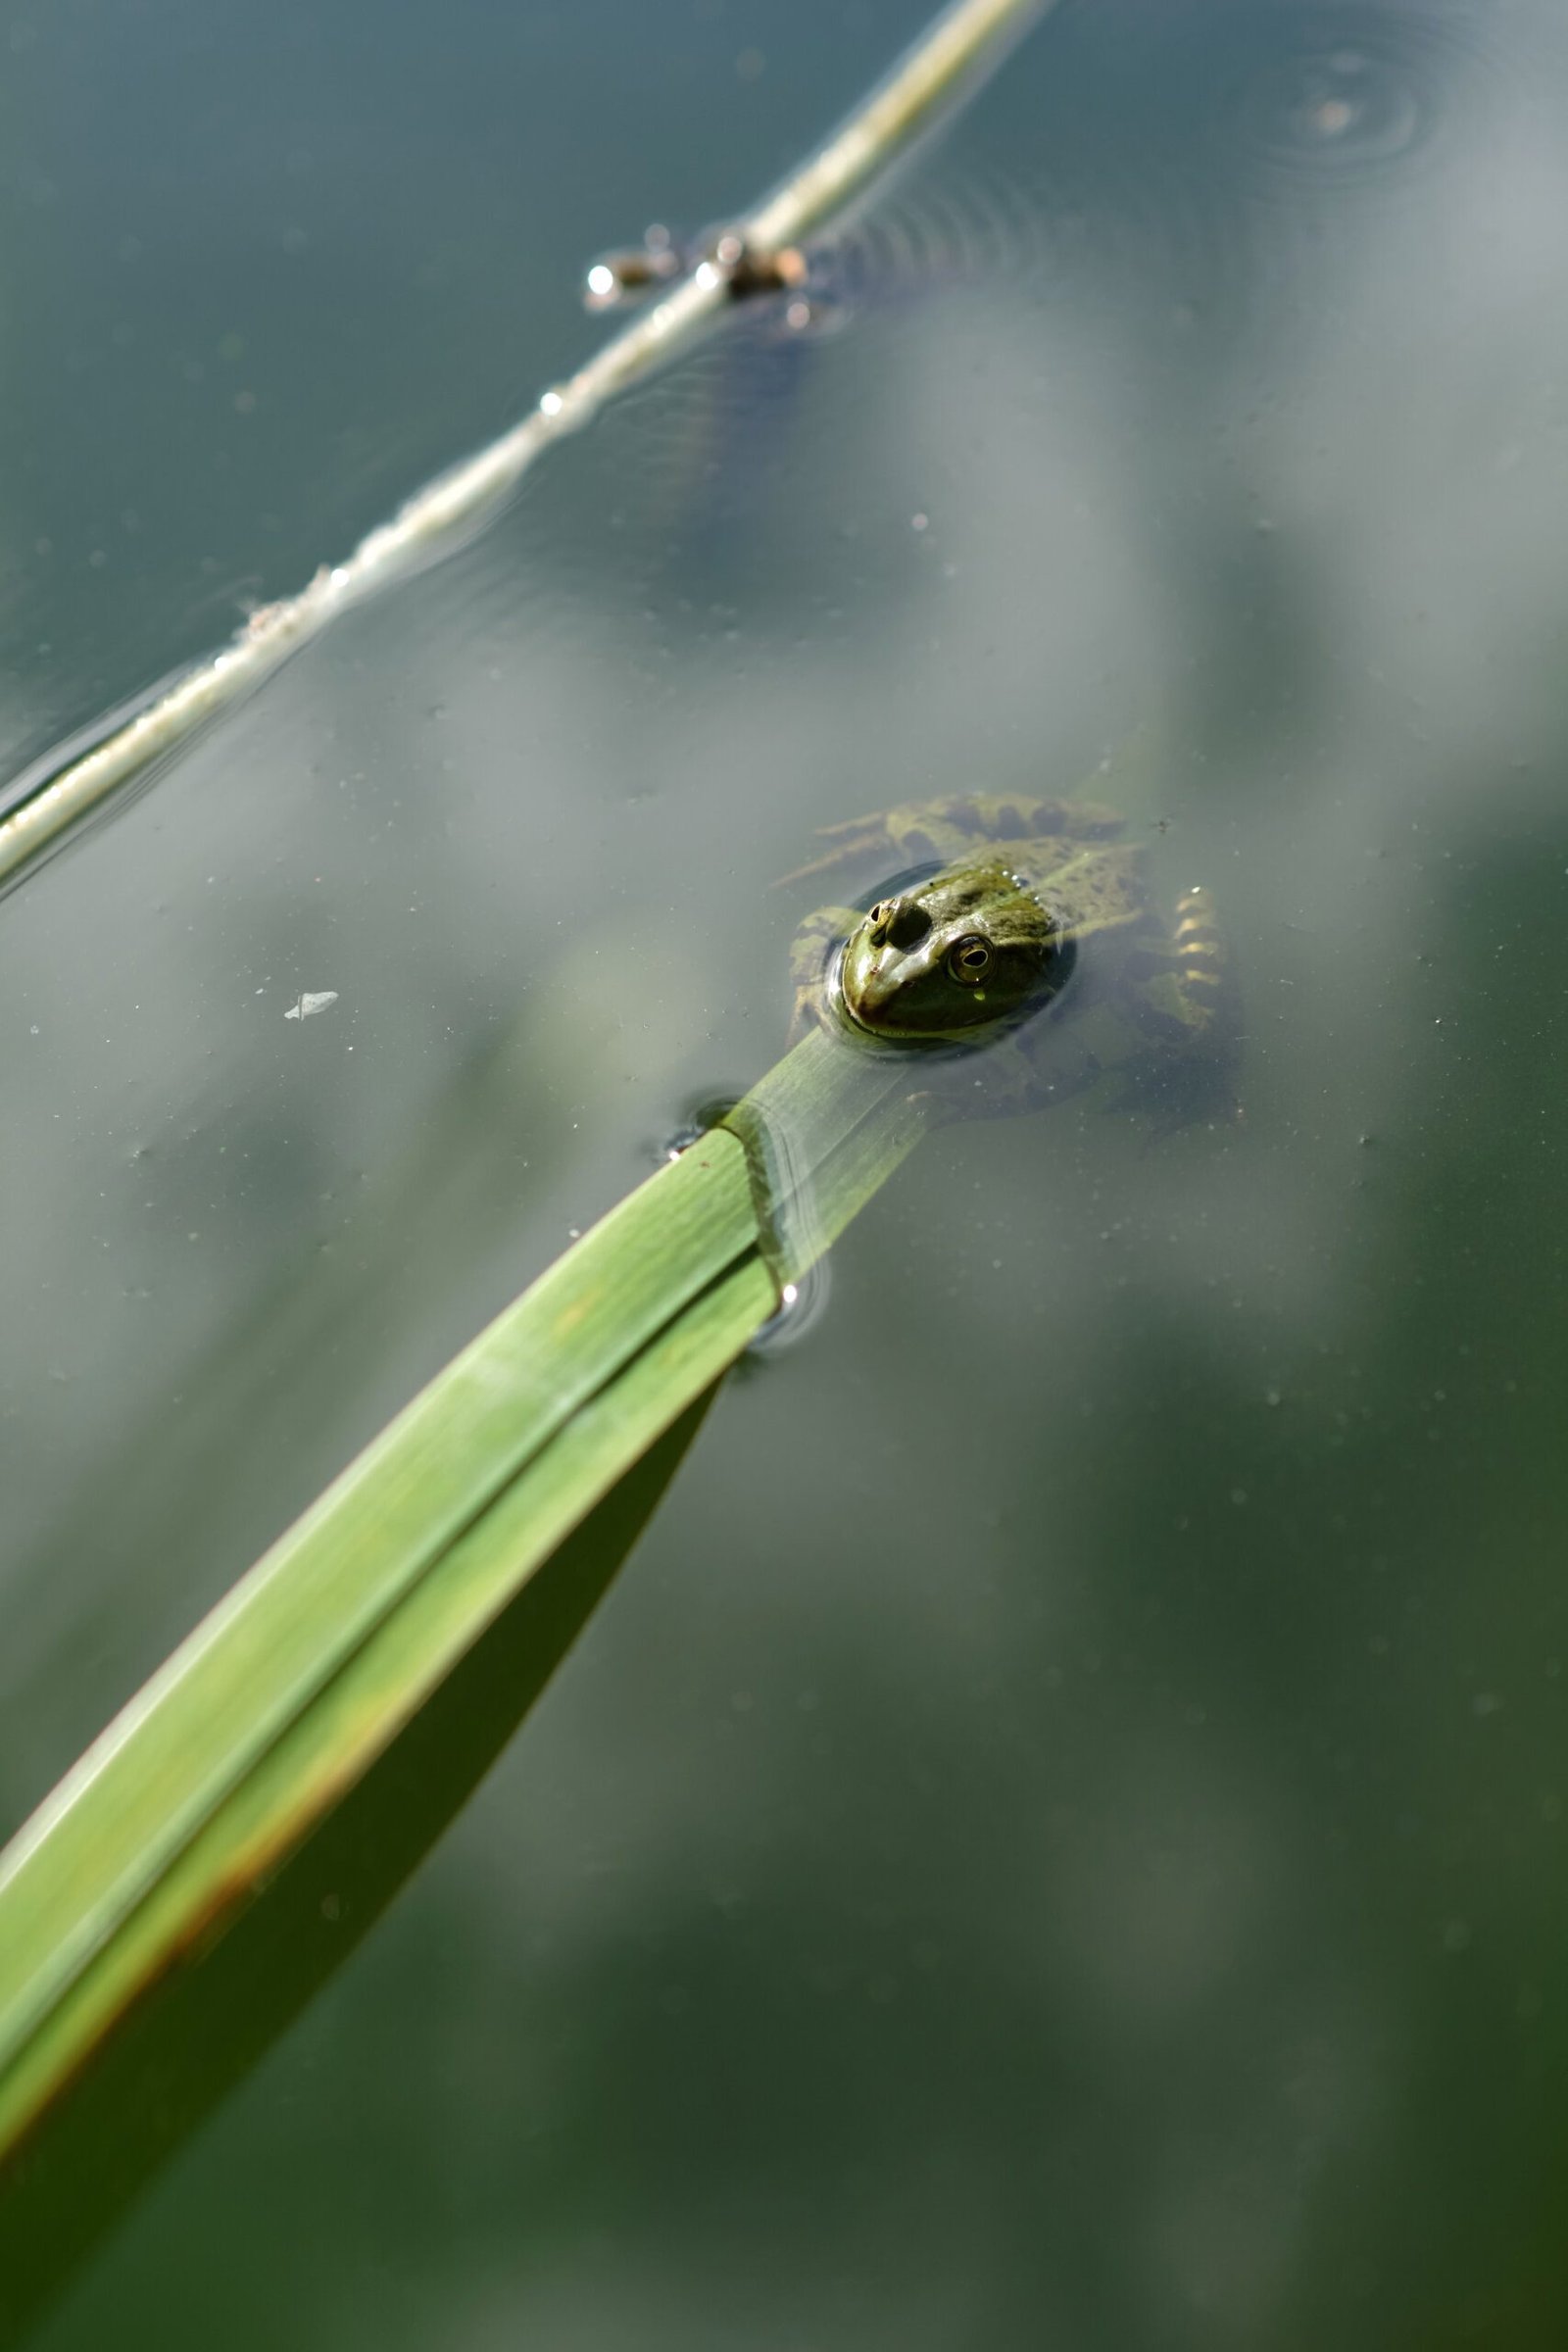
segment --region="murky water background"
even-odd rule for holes
[[[0,1254],[0,1821],[18,1820],[172,1642],[417,1381],[643,1171],[689,1102],[760,1073],[782,1040],[787,940],[811,894],[768,891],[824,821],[926,792],[1068,788],[1102,760],[1168,893],[1202,879],[1226,910],[1248,995],[1245,1123],[1169,1137],[1070,1112],[937,1136],[835,1253],[830,1309],[803,1343],[730,1387],[635,1561],[535,1720],[379,1934],[146,2203],[42,2340],[130,2343],[855,2347],[1556,2344],[1568,2317],[1559,2212],[1568,2176],[1563,1238],[1568,526],[1568,33],[1548,1],[1326,7],[1082,0],[1062,9],[823,274],[838,330],[792,342],[753,327],[555,452],[503,521],[457,559],[346,620],[156,783],[0,904],[0,1054],[9,1246]],[[590,347],[577,270],[651,217],[707,220],[782,171],[921,22],[908,4],[146,10],[12,15],[0,734],[8,770],[229,628],[244,599],[284,592]]]

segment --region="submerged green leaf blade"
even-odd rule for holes
[[[753,1246],[755,1227],[743,1154],[730,1138],[718,1134],[659,1172],[590,1232],[429,1384],[215,1609],[115,1721],[0,1860],[0,2068],[213,1811],[463,1528],[671,1315]]]
[[[444,1553],[202,1825],[153,1889],[47,2014],[0,2083],[0,2149],[16,2139],[59,2086],[171,1959],[197,1949],[288,1855],[375,1760],[538,1566],[695,1397],[711,1386],[772,1310],[775,1293],[767,1272],[754,1256],[726,1275],[596,1396]]]
[[[0,1864],[0,1984],[10,1992],[9,2041],[0,2053],[0,2156],[19,2150],[67,2090],[113,2049],[150,1991],[196,1965],[386,1751],[532,1576],[692,1401],[712,1388],[802,1272],[892,1172],[937,1113],[932,1096],[908,1091],[909,1063],[813,1034],[773,1068],[731,1116],[734,1132],[715,1130],[611,1212],[420,1394],[184,1643],[48,1801]]]
[[[7,2342],[64,2289],[157,2170],[204,2121],[348,1959],[478,1785],[551,1679],[616,1575],[687,1450],[712,1396],[710,1390],[683,1414],[516,1595],[344,1801],[220,1936],[210,1936],[192,1960],[166,1968],[0,2172],[0,2341]]]

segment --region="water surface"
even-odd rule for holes
[[[1565,2136],[1563,1265],[1564,552],[1568,542],[1568,45],[1550,6],[1082,5],[1064,7],[825,270],[838,332],[742,331],[557,450],[503,520],[454,561],[358,612],[0,906],[0,1007],[10,1247],[0,1257],[0,1810],[17,1821],[181,1632],[425,1374],[643,1171],[687,1105],[757,1076],[782,1041],[787,941],[811,893],[769,891],[823,822],[957,787],[1118,797],[1169,897],[1200,879],[1224,906],[1247,991],[1244,1122],[1171,1135],[1077,1111],[950,1130],[927,1143],[837,1250],[829,1310],[721,1401],[647,1541],[537,1718],[379,1934],[145,2204],[40,2340],[564,2347],[1356,2344],[1559,2341]],[[918,25],[909,6],[612,6],[560,11],[82,8],[12,27],[24,133],[6,179],[13,359],[0,736],[17,763],[287,589],[590,347],[579,265],[652,217],[697,223],[765,185]]]

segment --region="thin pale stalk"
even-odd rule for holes
[[[497,439],[418,491],[337,565],[322,566],[303,591],[258,610],[222,650],[185,672],[128,719],[49,777],[0,824],[0,883],[14,875],[123,784],[169,754],[239,700],[347,607],[456,545],[498,508],[550,443],[588,424],[609,401],[688,347],[718,320],[732,300],[724,271],[705,260],[642,316],[628,323],[568,380],[545,391],[532,411]],[[820,149],[736,226],[752,248],[767,252],[819,226],[877,175],[941,108],[969,87],[1054,0],[956,0]]]

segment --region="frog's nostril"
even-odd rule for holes
[[[907,951],[920,943],[932,929],[931,917],[916,902],[904,900],[885,909],[888,918],[887,933],[892,945],[902,951]]]

